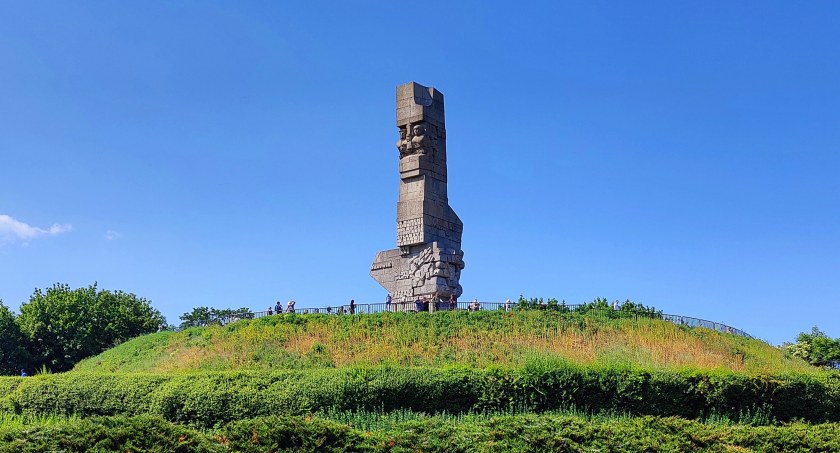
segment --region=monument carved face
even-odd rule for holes
[[[409,149],[421,153],[427,151],[424,149],[426,146],[428,141],[426,138],[426,128],[425,124],[414,124],[411,129],[412,133],[410,139],[410,144]]]
[[[398,148],[401,158],[407,151],[408,144],[407,137],[407,128],[400,128],[399,133],[399,139],[396,144],[396,147]]]

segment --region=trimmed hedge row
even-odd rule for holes
[[[237,421],[212,432],[203,432],[166,421],[158,417],[108,417],[70,420],[49,425],[38,425],[5,429],[0,424],[0,453],[58,451],[77,452],[100,451],[196,452],[215,453],[230,452],[326,451],[439,452],[496,451],[780,451],[788,452],[840,451],[840,423],[812,425],[795,423],[783,426],[725,426],[673,418],[642,417],[638,418],[590,419],[584,417],[529,414],[449,421],[434,417],[397,423],[389,429],[367,431],[318,417],[273,416]]]
[[[840,421],[840,373],[819,375],[755,376],[690,372],[653,372],[637,370],[591,369],[566,366],[548,369],[482,370],[411,368],[375,368],[253,372],[230,372],[175,375],[141,374],[81,374],[73,373],[22,378],[0,378],[0,411],[17,414],[99,416],[152,414],[173,421],[204,427],[219,426],[236,420],[276,414],[299,415],[327,409],[387,411],[402,409],[428,413],[482,411],[545,411],[572,407],[588,411],[612,411],[636,415],[677,416],[692,418],[712,413],[735,417],[746,411],[760,410],[780,421],[799,419],[811,422]]]

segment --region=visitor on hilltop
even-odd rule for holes
[[[270,305],[267,310],[267,315],[269,316],[273,315],[272,307]]]
[[[287,313],[295,313],[295,306],[296,302],[293,300],[291,300],[287,302]]]
[[[277,313],[282,313],[282,305],[279,300],[277,300],[274,309],[274,311]]]
[[[332,312],[332,307],[328,306],[327,308],[326,306],[326,312],[327,314],[331,314]]]
[[[468,310],[472,312],[479,311],[480,309],[480,304],[478,301],[478,299],[474,299],[470,304],[468,308]]]
[[[617,311],[618,310],[620,310],[620,305],[618,300],[615,300],[613,304],[613,309]]]
[[[422,298],[418,296],[416,300],[415,301],[415,309],[418,313],[422,311],[423,307],[423,302]]]
[[[510,299],[508,298],[505,302],[504,308],[505,306],[505,311],[509,312],[512,308],[512,303]]]
[[[385,311],[391,311],[392,298],[389,292],[386,296],[385,303]]]
[[[351,315],[355,314],[356,308],[356,304],[354,300],[355,299],[351,299],[349,306],[349,311]]]
[[[21,373],[20,376],[23,377],[28,377],[28,375],[24,369],[21,369]]]
[[[451,294],[448,301],[449,305],[449,310],[451,310],[453,311],[457,309],[457,303],[454,294]]]

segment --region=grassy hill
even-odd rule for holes
[[[612,319],[591,315],[535,311],[487,312],[394,313],[348,316],[311,315],[278,315],[221,326],[188,329],[181,332],[162,332],[134,339],[78,364],[73,372],[145,372],[164,373],[206,371],[338,368],[360,366],[429,367],[461,366],[482,369],[490,367],[519,367],[536,360],[553,360],[581,366],[636,368],[651,370],[718,370],[752,374],[815,373],[814,369],[801,360],[785,356],[783,352],[761,341],[699,328],[689,328],[654,319]]]
[[[603,314],[527,310],[511,312],[386,313],[367,315],[278,315],[221,326],[157,333],[137,338],[78,364],[72,372],[31,377],[0,377],[0,451],[387,451],[838,451],[840,447],[840,373],[818,370],[761,341],[699,328],[690,328],[655,319],[612,318]]]

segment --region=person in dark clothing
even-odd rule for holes
[[[423,300],[418,295],[418,297],[415,302],[415,304],[416,312],[420,313],[423,309]]]
[[[351,299],[349,306],[349,313],[352,314],[350,315],[355,314],[356,309],[356,305],[354,299]]]

